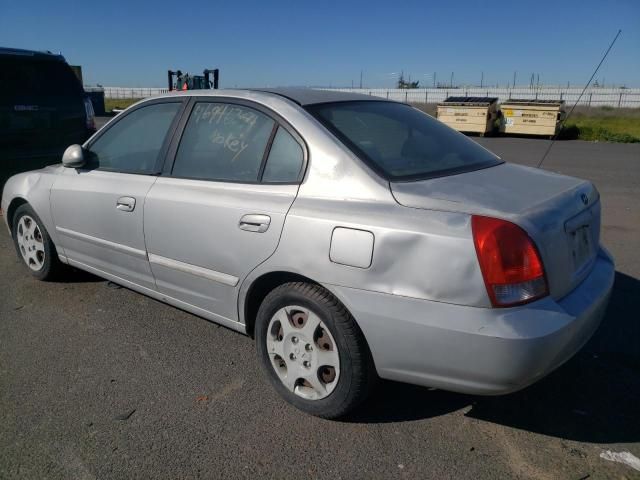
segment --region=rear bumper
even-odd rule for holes
[[[343,287],[328,286],[352,312],[368,341],[378,373],[383,378],[466,393],[494,395],[507,393],[521,389],[546,375],[573,356],[589,339],[598,327],[606,309],[613,284],[615,270],[612,258],[601,248],[591,274],[580,285],[558,302],[549,297],[527,305],[505,309],[469,307],[396,296]]]

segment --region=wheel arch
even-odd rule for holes
[[[14,197],[11,201],[7,209],[6,215],[7,223],[13,236],[13,230],[14,216],[17,209],[21,206],[25,204],[30,204],[25,198],[21,197]]]
[[[246,294],[239,299],[241,311],[245,325],[245,333],[255,340],[254,330],[258,310],[263,300],[272,290],[285,283],[294,282],[303,282],[320,286],[330,292],[350,313],[357,327],[362,334],[374,368],[377,370],[370,346],[365,334],[349,307],[344,301],[344,297],[326,285],[312,279],[301,274],[288,271],[274,271],[266,272],[253,279],[247,289]]]
[[[254,339],[254,330],[257,313],[262,302],[269,292],[281,285],[285,283],[294,282],[303,282],[320,285],[320,283],[303,275],[287,271],[272,271],[263,274],[252,280],[243,299],[241,297],[241,309],[243,316],[247,335]]]

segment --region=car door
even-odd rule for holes
[[[144,227],[151,268],[159,291],[163,294],[230,320],[237,320],[237,295],[239,286],[248,273],[272,254],[276,249],[287,212],[295,198],[304,169],[306,153],[302,140],[293,129],[271,112],[249,102],[195,99],[190,114],[182,121],[185,125],[181,138],[175,138],[168,157],[174,160],[150,190],[145,204]]]
[[[144,238],[143,223],[144,201],[160,170],[169,142],[173,126],[183,105],[181,99],[144,104],[116,119],[102,132],[85,147],[86,164],[81,168],[66,168],[56,180],[52,188],[50,198],[53,216],[62,249],[71,264],[76,264],[80,267],[89,267],[151,289],[156,288],[148,261]]]

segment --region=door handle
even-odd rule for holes
[[[126,212],[131,212],[134,210],[136,201],[134,197],[123,196],[125,197],[121,197],[117,200],[116,207],[117,209]]]
[[[240,220],[238,225],[240,229],[253,232],[262,233],[266,231],[269,227],[271,220],[269,216],[260,214],[248,214],[243,216]]]

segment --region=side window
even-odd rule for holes
[[[283,182],[289,183],[297,181],[303,164],[303,150],[299,144],[284,128],[279,127],[271,147],[263,175],[262,180],[265,182],[270,182],[274,183]]]
[[[201,102],[195,105],[185,128],[177,153],[172,172],[174,176],[198,179],[249,182],[257,182],[266,147],[274,127],[274,121],[256,110],[242,106],[230,104]]]
[[[171,103],[160,103],[143,107],[125,116],[110,128],[91,145],[90,150],[92,154],[89,163],[89,167],[115,171],[120,171],[134,173],[153,173],[156,169],[156,163],[167,133],[176,114],[181,107],[181,103],[175,102]]]

